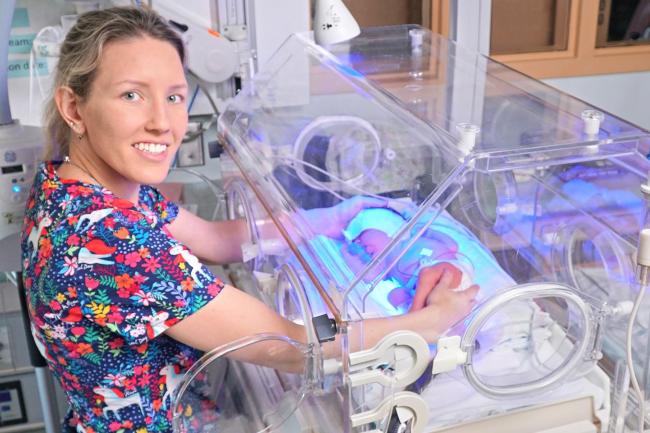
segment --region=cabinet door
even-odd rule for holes
[[[650,69],[650,44],[646,44],[650,36],[649,24],[650,16],[650,1],[644,0],[532,0],[524,2],[513,0],[492,0],[492,18],[491,57],[536,78],[560,77],[642,71]]]
[[[430,10],[431,0],[344,0],[344,2],[361,27],[407,24],[419,24],[430,28]]]
[[[599,4],[597,44],[598,47],[606,47],[626,45],[650,44],[650,0],[601,0]]]
[[[490,54],[516,54],[530,52],[563,51],[567,49],[568,45],[570,8],[571,0],[542,0],[523,2],[519,0],[492,0],[490,46]]]

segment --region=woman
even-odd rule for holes
[[[243,221],[206,222],[164,199],[157,190],[147,185],[163,182],[187,128],[187,85],[183,71],[184,50],[180,38],[152,11],[130,8],[114,8],[82,14],[62,45],[53,95],[47,110],[47,132],[63,163],[46,162],[40,168],[28,202],[22,240],[23,275],[34,333],[54,373],[66,392],[71,408],[65,428],[86,431],[171,431],[170,393],[164,372],[174,371],[182,375],[203,352],[252,333],[273,332],[305,342],[304,328],[285,319],[262,303],[216,278],[196,257],[219,264],[241,260],[240,246],[247,238]],[[431,341],[471,309],[474,292],[458,293],[448,290],[450,275],[429,270],[420,274],[419,288],[429,296],[427,306],[420,311],[390,319],[366,321],[364,344],[369,346],[394,329],[413,329]],[[240,354],[243,359],[289,370],[299,369],[301,360],[290,354],[250,351]],[[360,200],[314,211],[342,227],[364,205]],[[326,349],[334,353],[338,345],[332,342]]]

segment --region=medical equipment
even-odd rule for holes
[[[10,357],[4,356],[2,368],[3,379],[0,384],[3,415],[0,419],[0,425],[21,424],[20,430],[43,429],[48,433],[56,431],[60,415],[54,397],[53,382],[44,360],[37,354],[27,325],[23,330],[19,323],[26,323],[26,305],[19,302],[24,300],[24,289],[16,274],[21,268],[19,233],[22,227],[25,205],[43,148],[44,137],[40,128],[24,126],[12,118],[8,98],[7,72],[8,48],[6,44],[0,47],[0,261],[0,270],[6,278],[1,281],[0,303],[4,333],[0,344],[9,346]],[[0,6],[0,39],[8,42],[15,1],[5,1]],[[29,405],[26,410],[24,399],[30,402],[39,400],[40,405]],[[7,331],[10,322],[12,330],[10,337]]]
[[[624,422],[633,425],[624,406],[625,376],[613,368],[625,361],[625,333],[635,291],[632,285],[636,246],[645,208],[638,187],[648,173],[649,133],[413,25],[364,30],[357,39],[325,50],[303,35],[292,36],[266,67],[229,105],[218,121],[221,142],[240,169],[231,217],[246,217],[252,237],[247,249],[251,286],[264,301],[291,320],[305,325],[309,339],[301,344],[276,335],[257,335],[210,352],[180,386],[173,408],[177,431],[297,431],[317,424],[321,431],[506,432],[597,432]],[[420,336],[405,331],[389,335],[373,347],[364,346],[362,319],[401,314],[389,297],[409,281],[394,276],[414,271],[403,263],[420,262],[442,237],[453,239],[453,253],[471,263],[471,280],[480,286],[478,306],[430,348]],[[331,206],[355,196],[383,197],[405,220],[378,249],[362,244],[351,249],[350,238],[320,235],[329,222],[310,219],[308,209]],[[304,357],[303,370],[291,374],[235,361],[237,350],[273,348],[279,345]],[[647,305],[641,305],[640,320],[634,327],[632,361],[647,390]],[[327,359],[321,347],[339,333],[340,355]],[[277,226],[279,239],[264,239],[258,224],[271,222]],[[293,88],[308,92],[298,100],[283,97]],[[339,148],[352,149],[355,139],[370,151],[337,152]],[[610,382],[616,378],[615,406],[610,404]],[[330,145],[344,136],[344,147]],[[305,74],[295,81],[296,69]]]
[[[25,201],[28,195],[30,186],[36,171],[36,165],[42,149],[44,139],[39,128],[24,126],[12,118],[9,103],[7,77],[8,55],[8,45],[0,46],[0,242],[5,241],[4,251],[10,250],[11,255],[5,253],[10,262],[3,261],[4,271],[14,271],[18,269],[18,244],[16,236],[6,243],[6,237],[17,234],[21,228]],[[14,6],[14,2],[5,2],[2,7],[2,20],[0,24],[0,32],[8,41]]]

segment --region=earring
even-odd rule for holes
[[[74,127],[74,122],[72,121],[70,121],[68,122],[71,127]]]

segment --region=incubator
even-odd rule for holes
[[[292,36],[219,118],[219,137],[240,172],[227,181],[228,215],[247,219],[251,241],[242,246],[247,265],[239,286],[254,293],[284,316],[306,326],[308,342],[297,342],[280,335],[254,335],[206,354],[178,384],[172,409],[177,432],[269,432],[470,432],[592,432],[619,431],[609,423],[627,417],[616,403],[626,396],[624,333],[637,287],[634,283],[634,255],[646,208],[639,188],[649,172],[650,135],[637,127],[416,26],[367,29],[358,38],[325,51],[304,35]],[[477,305],[433,345],[411,331],[392,332],[374,346],[365,345],[363,320],[404,314],[411,306],[419,270],[442,264],[461,270],[457,291],[478,284]],[[305,359],[300,371],[283,371],[239,361],[238,352],[251,349],[287,351]],[[648,389],[648,304],[644,304],[634,331],[634,369]],[[340,234],[327,229],[336,222],[322,220],[310,209],[356,206],[358,211]],[[368,209],[357,204],[375,197],[387,204],[381,209]],[[323,350],[325,344],[339,344],[336,357]]]

